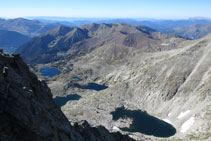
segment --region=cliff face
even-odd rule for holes
[[[132,140],[127,136],[122,135],[119,133],[109,133],[105,128],[101,127],[90,127],[86,121],[82,124],[77,123],[72,127],[69,122],[60,109],[53,101],[51,91],[48,87],[44,81],[39,81],[36,76],[31,72],[29,68],[22,60],[18,55],[8,55],[0,53],[0,117],[0,140],[3,141],[14,140],[12,141],[25,140],[36,140],[55,141],[60,140],[64,141],[69,140]]]

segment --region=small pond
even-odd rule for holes
[[[80,95],[76,94],[72,94],[68,95],[66,97],[56,96],[54,99],[54,100],[56,103],[56,104],[60,106],[64,106],[68,101],[73,100],[78,100],[82,97]]]
[[[61,71],[55,68],[49,68],[48,66],[44,66],[44,67],[40,69],[40,73],[41,72],[43,76],[54,77],[54,76],[62,73]]]
[[[98,84],[94,83],[88,83],[88,85],[84,86],[82,86],[82,89],[87,89],[99,91],[103,90],[108,88],[108,86]]]
[[[83,79],[77,76],[73,76],[72,79],[75,80],[79,81],[83,81]]]
[[[176,133],[176,129],[170,124],[157,118],[150,115],[140,110],[128,110],[123,107],[119,107],[121,108],[117,108],[114,112],[111,112],[112,116],[113,116],[113,120],[117,120],[121,118],[130,118],[133,120],[132,123],[129,128],[119,128],[123,131],[134,132],[139,132],[148,135],[152,135],[158,137],[168,137],[172,136]]]

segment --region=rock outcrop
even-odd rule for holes
[[[117,140],[132,140],[126,135],[122,135],[119,133],[110,133],[103,127],[91,127],[87,122],[83,122],[83,124],[77,123],[72,127],[69,122],[62,112],[60,108],[55,103],[52,98],[51,90],[50,90],[45,82],[37,79],[36,75],[31,72],[29,68],[22,60],[18,55],[8,55],[0,52],[0,141],[29,141],[27,140],[35,141],[52,141],[87,140],[105,140],[103,141],[110,140],[108,141]]]

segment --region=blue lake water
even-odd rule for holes
[[[148,135],[152,135],[158,137],[168,137],[172,136],[176,133],[176,129],[170,124],[157,118],[150,115],[140,110],[128,110],[123,107],[119,107],[121,108],[117,108],[114,112],[111,112],[112,116],[113,116],[113,120],[117,120],[121,118],[131,118],[133,119],[132,123],[129,128],[120,128],[121,130],[131,132],[139,132]]]
[[[46,66],[42,68],[41,67],[40,72],[41,72],[43,76],[54,77],[54,76],[62,73],[61,71],[55,68],[50,68],[47,66]]]
[[[79,95],[75,94],[71,94],[65,97],[57,96],[54,98],[54,102],[55,101],[57,105],[62,106],[64,106],[68,101],[73,100],[78,100],[82,97]]]
[[[83,79],[79,77],[75,76],[73,76],[72,79],[74,80],[83,81]]]
[[[87,86],[83,86],[82,89],[87,89],[99,91],[109,88],[107,86],[94,83],[88,83],[88,85]]]

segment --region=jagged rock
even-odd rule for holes
[[[124,135],[120,135],[122,134],[118,132],[116,133],[109,133],[109,131],[105,128],[103,126],[93,127],[90,126],[87,121],[82,121],[78,123],[76,123],[75,122],[74,127],[76,130],[77,131],[84,135],[85,140],[88,141],[98,140],[101,141],[117,141],[115,140],[123,141],[127,141],[129,139],[128,136]]]

